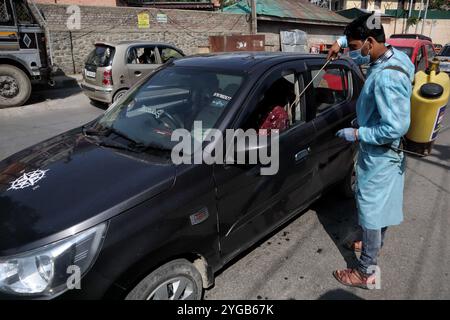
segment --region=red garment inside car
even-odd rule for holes
[[[280,133],[281,132],[287,129],[289,124],[289,118],[288,114],[283,107],[279,106],[275,106],[269,113],[262,123],[260,127],[260,130],[259,134],[270,134],[271,129],[278,129]],[[268,130],[266,131],[261,131],[262,130]]]

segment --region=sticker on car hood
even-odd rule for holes
[[[45,178],[46,174],[49,170],[35,170],[24,174],[15,180],[11,182],[11,187],[7,190],[19,190],[24,189],[30,187],[36,186],[38,182],[44,178]]]

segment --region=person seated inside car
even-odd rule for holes
[[[256,129],[260,135],[270,134],[272,130],[277,129],[280,133],[288,129],[290,124],[290,118],[289,111],[290,105],[295,99],[295,94],[293,84],[284,78],[281,78],[274,83],[266,92],[263,99],[257,108],[256,117],[250,122],[254,123],[250,126]]]
[[[138,57],[138,60],[140,64],[154,64],[155,62],[156,61],[154,52],[152,48],[144,48],[144,51],[142,55]]]

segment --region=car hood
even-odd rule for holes
[[[79,129],[61,135],[26,149],[0,162],[0,255],[24,247],[41,239],[70,230],[74,231],[74,226],[89,226],[107,219],[170,188],[174,184],[175,168],[166,158],[146,153],[141,155],[102,147],[85,138]]]

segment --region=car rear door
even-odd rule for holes
[[[126,61],[130,82],[130,86],[134,84],[138,81],[151,73],[155,70],[161,65],[161,61],[159,53],[157,47],[154,45],[137,45],[130,47],[127,51],[126,57]]]
[[[308,70],[307,75],[308,81],[317,75],[307,92],[307,103],[311,113],[314,115],[313,123],[315,127],[317,138],[317,149],[316,149],[318,160],[319,176],[324,187],[334,183],[342,179],[351,167],[354,149],[351,145],[340,138],[336,137],[336,132],[342,128],[351,127],[351,121],[356,118],[356,99],[360,89],[359,85],[362,81],[356,81],[356,74],[354,75],[350,67],[349,63],[344,60],[336,61],[323,70],[319,72],[325,61],[324,59],[315,59],[308,62]]]
[[[292,107],[290,127],[279,134],[278,172],[271,175],[261,175],[261,164],[252,165],[248,164],[244,165],[235,164],[215,165],[214,175],[217,187],[217,196],[219,216],[219,231],[221,242],[221,248],[224,259],[228,260],[299,212],[311,201],[320,188],[314,175],[316,171],[313,154],[315,138],[315,131],[313,123],[307,120],[305,112],[304,99]],[[260,118],[259,113],[267,113],[267,106],[271,107],[277,105],[285,106],[294,101],[304,84],[302,77],[305,66],[302,60],[281,65],[271,70],[259,81],[256,89],[250,94],[235,123],[234,128],[251,129],[258,129],[264,116]]]

